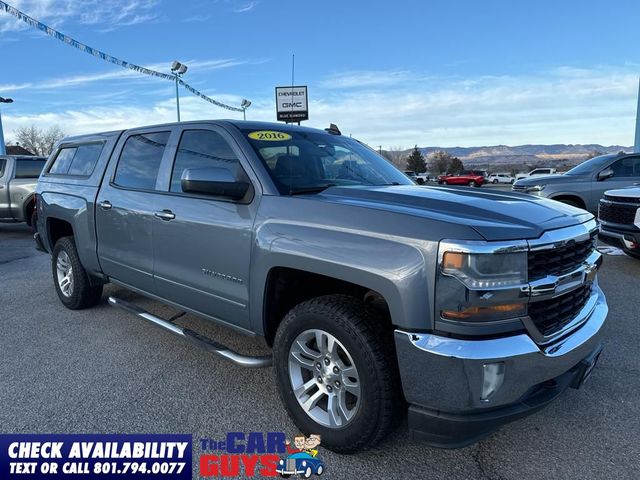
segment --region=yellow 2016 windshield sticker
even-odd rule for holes
[[[270,141],[279,141],[290,140],[292,137],[288,134],[283,132],[273,131],[255,131],[248,134],[248,137],[255,140]]]

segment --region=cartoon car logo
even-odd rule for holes
[[[320,475],[324,472],[325,466],[323,462],[319,458],[315,458],[306,452],[299,452],[288,456],[286,459],[280,459],[276,470],[282,477],[287,478],[293,475],[301,475],[305,478],[309,478],[313,474]]]

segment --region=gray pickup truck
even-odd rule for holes
[[[0,156],[0,221],[19,222],[25,222],[30,226],[34,225],[35,205],[35,198],[34,194],[37,181],[46,162],[46,158],[33,156]]]
[[[529,195],[464,188],[418,186],[369,147],[330,128],[325,131],[281,124],[233,121],[209,121],[163,125],[70,138],[60,142],[38,182],[38,247],[51,253],[53,281],[62,304],[74,310],[100,303],[103,284],[109,282],[262,340],[271,348],[269,356],[249,357],[114,296],[108,302],[244,367],[273,367],[283,403],[301,432],[320,434],[324,446],[339,452],[359,451],[385,438],[408,408],[408,424],[415,436],[439,447],[456,447],[472,443],[509,421],[537,411],[569,387],[579,388],[592,370],[602,349],[600,332],[609,309],[595,276],[602,256],[595,248],[596,220],[586,211]]]

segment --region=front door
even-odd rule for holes
[[[181,177],[185,169],[212,167],[224,168],[230,171],[237,180],[251,182],[240,161],[241,151],[225,131],[214,126],[190,126],[182,131],[176,152],[173,167],[165,187],[166,193],[157,197],[155,207],[166,215],[154,218],[154,271],[158,296],[162,297],[223,322],[249,328],[248,295],[252,231],[257,203],[253,187],[239,202],[225,198],[183,193],[181,186]]]
[[[605,191],[615,189],[631,186],[640,181],[640,156],[638,157],[626,157],[616,160],[606,169],[611,168],[613,172],[613,176],[602,181],[598,181],[596,177],[592,182],[592,203],[596,208]]]
[[[166,131],[142,131],[134,132],[120,140],[114,155],[119,155],[117,165],[110,165],[97,198],[96,211],[96,221],[99,259],[103,272],[110,277],[147,292],[154,293],[155,287],[153,276],[153,229],[156,210],[154,206],[156,186],[162,161],[170,135],[170,128]]]

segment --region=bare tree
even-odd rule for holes
[[[382,155],[390,162],[394,165],[401,170],[404,170],[406,166],[406,157],[404,153],[404,149],[399,146],[394,147],[390,147],[389,150],[382,151]]]
[[[431,155],[429,159],[429,170],[436,173],[444,173],[449,171],[453,157],[453,156],[444,150],[440,150]]]
[[[55,125],[46,130],[39,128],[32,124],[31,126],[18,128],[14,133],[15,138],[20,145],[37,155],[44,156],[48,156],[53,149],[56,143],[66,136],[59,126]]]

